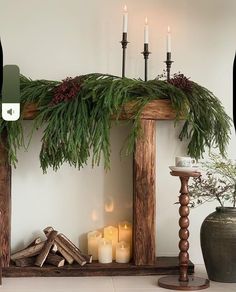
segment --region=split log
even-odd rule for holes
[[[57,245],[54,243],[50,251],[52,254],[56,254],[58,250]]]
[[[64,266],[65,262],[65,259],[64,258],[60,256],[55,254],[49,253],[47,257],[45,262],[49,264],[51,264],[57,267],[61,267]]]
[[[61,243],[63,247],[67,249],[69,253],[74,259],[74,260],[82,266],[86,264],[87,262],[87,261],[82,254],[82,253],[78,247],[73,244],[64,234],[60,233],[57,237],[60,241],[60,245]],[[90,258],[89,261],[90,263]]]
[[[58,242],[57,238],[55,238],[55,243],[57,247],[58,251],[66,260],[69,264],[72,264],[74,261],[73,257],[61,246]],[[50,232],[54,231],[52,227],[48,227],[43,230],[46,236],[48,236]]]
[[[46,241],[44,241],[40,243],[35,245],[22,250],[17,252],[11,256],[11,259],[14,261],[18,259],[20,259],[28,257],[32,257],[36,255],[40,254],[40,253],[44,246],[45,242]]]
[[[23,258],[15,260],[15,265],[18,267],[29,267],[34,265],[36,258],[37,257],[26,257],[28,258]]]
[[[26,248],[33,246],[42,242],[41,238],[39,237],[38,237],[32,241]]]
[[[74,260],[82,266],[86,264],[86,260],[85,259],[81,254],[80,250],[68,239],[63,235],[62,237],[62,234],[58,234],[58,235],[55,239],[55,243],[57,244],[59,252],[60,252],[59,248],[61,248],[67,252]],[[46,236],[50,236],[48,235],[54,230],[52,227],[48,227],[44,229]],[[62,255],[64,256],[63,253]]]
[[[88,263],[92,263],[93,257],[92,259],[92,255],[88,255],[81,252],[81,254],[85,260],[87,264]]]
[[[41,251],[39,255],[37,256],[35,264],[37,266],[42,267],[49,253],[51,248],[54,243],[54,241],[58,233],[57,231],[52,231],[48,236],[47,240],[44,245],[44,246]]]
[[[72,256],[59,244],[57,240],[56,241],[58,251],[65,259],[69,264],[73,264],[74,260]]]

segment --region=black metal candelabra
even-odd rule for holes
[[[147,81],[148,79],[148,62],[149,54],[151,54],[151,52],[149,52],[148,47],[148,43],[144,43],[144,51],[142,53],[144,57],[145,66],[144,69],[144,80]]]
[[[121,42],[123,51],[122,58],[122,78],[125,77],[125,73],[126,59],[126,51],[127,45],[129,42],[127,40],[127,32],[123,32],[122,42],[121,40]]]
[[[166,64],[167,77],[167,81],[171,80],[170,79],[170,74],[171,66],[173,62],[171,59],[171,52],[167,52],[167,57],[166,61],[164,61]]]

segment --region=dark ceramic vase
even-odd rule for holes
[[[209,279],[214,281],[223,282],[236,282],[236,208],[230,207],[217,207],[216,211],[207,216],[203,223],[201,227],[201,246],[204,260]]]

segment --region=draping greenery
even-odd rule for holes
[[[181,74],[176,74],[168,82],[159,78],[145,82],[141,80],[117,77],[115,76],[95,73],[72,78],[68,78],[62,81],[34,80],[21,76],[21,100],[22,108],[29,103],[35,103],[39,109],[39,113],[34,121],[32,133],[40,127],[44,128],[40,158],[41,166],[44,172],[51,166],[55,171],[65,162],[78,168],[84,167],[91,155],[93,166],[99,164],[103,155],[105,167],[109,169],[111,116],[119,120],[119,116],[125,104],[129,102],[135,102],[135,108],[133,118],[130,122],[131,127],[129,135],[123,149],[126,155],[132,153],[135,146],[135,140],[143,135],[140,125],[140,114],[144,106],[152,100],[161,99],[169,99],[177,114],[176,122],[181,116],[185,117],[184,125],[179,135],[180,140],[189,139],[188,150],[188,155],[198,159],[202,156],[206,148],[219,147],[220,154],[224,155],[229,140],[231,120],[225,112],[221,102],[209,90],[190,80]],[[15,122],[7,122],[0,119],[0,133],[7,131],[8,138],[7,146],[9,153],[9,161],[15,166],[17,162],[17,150],[21,147],[27,147],[31,137],[26,141],[23,135],[21,119]]]

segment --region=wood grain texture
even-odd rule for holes
[[[47,263],[53,265],[57,267],[61,267],[64,266],[65,262],[65,259],[62,257],[58,255],[51,253],[49,253],[46,259],[45,263]]]
[[[158,257],[156,260],[154,265],[137,266],[132,263],[124,264],[113,263],[109,264],[99,264],[98,262],[94,262],[88,265],[82,267],[78,264],[69,265],[69,264],[59,268],[48,265],[45,264],[42,268],[34,266],[35,267],[27,267],[23,268],[12,266],[3,269],[3,276],[6,277],[72,277],[95,276],[120,276],[143,275],[156,275],[179,274],[178,257]],[[194,266],[190,261],[188,273],[191,274],[194,272]]]
[[[57,238],[58,241],[59,239],[60,244],[63,248],[67,250],[67,251],[74,259],[74,260],[82,266],[86,264],[87,261],[86,260],[82,255],[81,251],[63,234],[60,233]]]
[[[25,257],[27,258],[23,258],[15,260],[15,265],[18,267],[29,267],[34,265],[36,258],[37,257]]]
[[[2,262],[1,264],[2,259],[1,254],[1,250],[0,252],[0,285],[2,285]],[[0,232],[1,234],[2,220],[2,215],[0,211]]]
[[[35,245],[41,243],[39,242],[43,242],[42,241],[40,237],[35,238],[32,242],[30,242],[27,247],[27,248]]]
[[[78,248],[63,234],[61,233],[57,235],[57,236],[55,239],[55,243],[60,250],[60,247],[64,250],[78,263],[82,266],[86,264],[87,261],[88,260],[83,257],[82,253],[79,248]],[[47,237],[51,236],[49,235],[55,230],[50,226],[44,229],[44,231]],[[59,252],[61,251],[59,250],[58,250]],[[64,256],[63,253],[62,255]]]
[[[171,104],[170,100],[164,99],[160,99],[162,100],[154,100],[148,103],[144,108],[142,112],[141,117],[143,119],[164,120],[174,120],[176,116],[176,113]],[[31,120],[35,118],[37,116],[38,112],[37,105],[35,104],[27,104],[24,108],[22,114],[24,119],[27,120]],[[131,119],[134,113],[134,108],[135,104],[134,102],[130,102],[125,105],[121,114],[118,118],[122,120]],[[116,117],[112,117],[112,119],[116,119]]]
[[[144,135],[144,137],[139,139],[136,143],[133,166],[134,175],[133,184],[133,251],[134,263],[137,265],[151,265],[155,264],[155,233],[155,215],[156,211],[155,194],[155,181],[156,175],[155,171],[156,149],[156,139],[155,130],[156,126],[154,120],[142,120],[141,124]]]
[[[27,257],[32,257],[36,255],[40,254],[40,253],[44,246],[45,242],[46,241],[42,242],[33,246],[27,248],[17,252],[12,255],[11,256],[11,260],[16,261],[14,260],[21,259]]]
[[[40,253],[37,257],[35,263],[36,266],[42,267],[50,251],[50,250],[54,243],[54,241],[58,233],[57,231],[53,230],[49,235]]]
[[[7,139],[7,134],[5,130],[4,130],[1,136],[0,143],[0,210],[2,218],[1,219],[0,245],[2,253],[2,266],[7,267],[10,262],[10,252],[11,230],[11,167],[8,162]]]
[[[59,241],[57,236],[55,239],[55,243],[57,247],[57,251],[62,255],[69,264],[72,264],[74,261],[74,259],[68,252],[61,244],[60,239]],[[50,227],[48,227],[43,230],[46,236],[47,236],[54,230],[53,228],[49,226]]]

